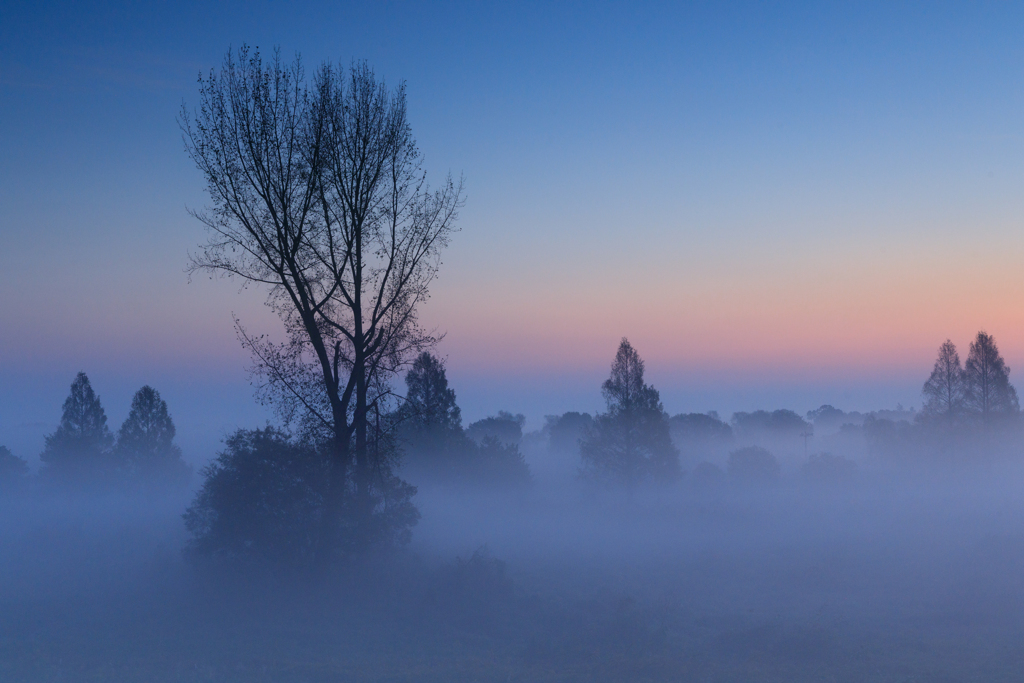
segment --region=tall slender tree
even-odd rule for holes
[[[341,531],[359,534],[376,526],[371,518],[382,510],[390,474],[374,443],[386,443],[372,433],[390,393],[390,379],[410,358],[435,342],[417,323],[417,308],[426,298],[461,205],[461,187],[448,178],[439,191],[430,191],[407,118],[404,84],[390,92],[365,63],[345,69],[323,64],[309,83],[299,59],[285,66],[278,53],[265,65],[259,53],[243,48],[236,55],[228,54],[220,71],[201,79],[199,109],[193,114],[183,109],[181,119],[186,149],[205,177],[213,208],[195,214],[209,229],[210,239],[192,264],[195,269],[230,275],[267,288],[269,304],[282,319],[290,341],[275,345],[237,325],[242,342],[252,353],[262,396],[275,402],[286,417],[300,417],[308,430],[330,441],[331,462],[323,523],[322,556],[329,554]]]
[[[405,399],[396,416],[403,445],[420,461],[418,465],[425,467],[444,468],[453,466],[453,460],[462,455],[468,446],[463,430],[461,412],[456,402],[456,393],[449,386],[443,362],[428,352],[422,352],[413,363],[405,378],[407,390]]]
[[[965,381],[964,370],[955,346],[948,338],[940,347],[931,375],[924,385],[922,391],[926,399],[922,412],[926,417],[938,418],[948,425],[953,425],[960,417],[964,409],[965,393]]]
[[[613,363],[610,378],[603,383],[602,390],[607,406],[607,412],[598,416],[588,436],[580,443],[584,477],[618,482],[631,487],[645,479],[660,480],[672,480],[680,475],[678,452],[671,442],[668,419],[660,400],[659,391],[644,382],[644,364],[636,350],[623,337]]]
[[[1019,411],[1019,400],[1015,389],[1009,381],[1010,369],[1000,354],[994,338],[981,330],[970,346],[969,354],[965,366],[965,405],[984,425],[988,425],[1001,416],[1016,415]]]
[[[457,431],[462,429],[461,411],[456,402],[455,391],[449,387],[443,362],[428,352],[422,352],[415,360],[405,378],[407,392],[403,410],[408,416],[408,421],[420,428],[430,429],[437,428],[450,431]]]
[[[95,482],[109,476],[113,470],[111,454],[114,438],[107,426],[107,419],[99,397],[95,393],[85,372],[79,372],[71,385],[70,394],[63,404],[61,421],[55,432],[46,437],[44,450],[40,457],[43,466],[42,473],[45,478],[63,483],[84,482]]]

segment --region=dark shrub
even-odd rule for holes
[[[842,456],[836,456],[829,453],[812,454],[807,462],[802,467],[802,471],[807,478],[821,482],[846,482],[852,480],[856,473],[857,468],[854,462]]]
[[[323,499],[323,484],[327,479],[326,459],[311,446],[294,443],[284,432],[269,428],[252,430],[238,430],[225,441],[226,448],[202,471],[205,481],[194,502],[184,515],[186,526],[192,537],[187,550],[194,555],[247,557],[279,561],[299,562],[312,557]]]
[[[730,453],[728,464],[728,472],[730,477],[738,481],[749,482],[767,482],[777,480],[781,471],[777,458],[766,449],[756,446],[749,446]]]

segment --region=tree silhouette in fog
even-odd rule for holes
[[[407,399],[395,414],[402,447],[408,452],[407,465],[413,474],[436,482],[518,486],[530,482],[530,473],[518,446],[522,433],[522,420],[503,411],[497,416],[476,422],[479,439],[471,440],[461,426],[461,412],[456,402],[456,393],[449,386],[443,361],[424,351],[416,359],[406,376]]]
[[[658,480],[673,480],[680,475],[678,453],[671,441],[668,421],[657,390],[644,383],[644,363],[627,339],[623,337],[613,362],[610,377],[602,384],[602,392],[606,401],[607,412],[597,416],[593,427],[581,443],[582,475],[586,478],[620,483],[632,487],[645,479]]]
[[[415,360],[405,378],[407,388],[406,399],[401,410],[405,420],[419,429],[452,432],[462,429],[461,411],[457,404],[454,390],[449,387],[443,362],[428,352],[422,352]]]
[[[955,346],[948,338],[940,347],[931,375],[924,384],[923,393],[927,399],[921,413],[926,419],[930,417],[939,418],[947,425],[953,425],[960,416],[964,408],[965,396],[965,373]]]
[[[691,413],[675,415],[669,419],[670,434],[674,444],[680,449],[681,454],[692,461],[697,458],[723,458],[734,443],[733,429],[727,424],[720,420],[717,413],[707,414]]]
[[[989,425],[996,417],[1014,415],[1019,412],[1019,403],[1017,393],[1009,381],[1010,370],[1001,356],[993,337],[982,330],[971,344],[964,371],[965,406],[976,415],[984,425]]]
[[[191,553],[209,556],[239,556],[298,563],[313,559],[326,485],[327,460],[310,445],[295,443],[283,432],[271,428],[252,430],[238,430],[225,441],[225,449],[203,470],[204,484],[184,516],[185,524],[192,536],[188,548]]]
[[[268,304],[280,315],[290,340],[276,345],[237,326],[244,344],[252,353],[261,396],[274,402],[286,418],[299,417],[308,432],[322,440],[330,461],[322,533],[324,560],[340,542],[339,534],[360,535],[368,545],[386,504],[406,488],[387,489],[393,479],[389,462],[375,458],[373,429],[384,423],[376,419],[391,395],[390,379],[413,356],[436,341],[417,324],[417,308],[426,298],[461,204],[461,189],[449,177],[437,192],[429,189],[407,118],[404,84],[390,92],[366,64],[356,63],[348,70],[323,63],[309,83],[299,60],[285,66],[277,54],[265,65],[259,53],[244,48],[228,54],[220,71],[201,79],[199,110],[193,115],[183,109],[181,120],[186,149],[205,178],[213,209],[195,214],[208,228],[211,236],[192,268],[235,277],[268,289]]]
[[[772,411],[760,410],[752,412],[736,412],[732,417],[732,423],[736,431],[745,438],[774,437],[793,437],[809,430],[812,426],[792,410],[784,409],[780,409]]]
[[[5,446],[0,446],[0,493],[19,490],[25,483],[27,479],[29,471],[27,462],[16,456]]]
[[[118,464],[129,478],[136,481],[172,486],[180,486],[186,484],[192,472],[181,458],[181,451],[173,442],[176,431],[166,403],[160,396],[159,392],[147,385],[138,390],[133,397],[129,414],[118,431],[115,455]]]
[[[779,479],[780,466],[776,457],[765,448],[757,446],[749,446],[733,452],[729,455],[727,469],[729,476],[737,481],[748,483],[766,483]]]
[[[64,483],[96,483],[109,477],[114,469],[111,454],[114,438],[107,426],[107,418],[99,398],[93,390],[86,374],[80,371],[71,385],[70,394],[63,404],[61,421],[55,432],[46,437],[44,450],[40,457],[42,464],[41,474],[50,481]]]
[[[406,399],[397,412],[397,418],[401,441],[417,462],[410,463],[414,469],[426,467],[436,472],[442,469],[454,467],[454,460],[462,454],[466,447],[462,426],[461,412],[456,402],[456,393],[449,386],[443,362],[428,352],[422,352],[415,360],[405,378],[407,390]]]
[[[578,455],[580,441],[592,428],[594,420],[590,414],[571,411],[558,416],[551,415],[545,417],[546,423],[544,428],[548,441],[548,450],[557,453],[569,453],[573,455]]]
[[[519,445],[522,439],[525,422],[525,416],[521,414],[514,415],[507,411],[499,411],[497,415],[484,418],[473,423],[466,429],[466,433],[469,438],[478,443],[483,443],[486,439],[491,438],[504,445]]]

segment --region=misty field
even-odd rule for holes
[[[1024,509],[1016,493],[1020,472],[1001,472],[999,476],[906,481],[862,479],[842,489],[791,482],[754,490],[727,486],[708,492],[681,485],[624,496],[555,486],[515,494],[425,489],[419,499],[423,517],[411,546],[326,575],[187,563],[182,560],[184,498],[158,501],[122,497],[5,501],[0,558],[0,680],[18,681],[1017,681],[1024,670]]]

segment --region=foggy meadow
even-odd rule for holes
[[[276,320],[270,329],[236,313],[233,332],[248,356],[253,399],[274,417],[263,423],[235,424],[208,453],[182,453],[174,403],[147,383],[124,405],[112,406],[93,388],[109,367],[68,376],[68,389],[39,452],[11,452],[0,432],[0,681],[669,681],[886,682],[1019,681],[1024,675],[1024,424],[1012,371],[999,348],[1019,344],[994,326],[957,339],[934,338],[934,356],[900,361],[926,368],[915,405],[801,405],[782,400],[744,411],[689,412],[662,397],[669,381],[648,367],[636,315],[600,343],[608,348],[590,406],[566,405],[548,416],[518,404],[468,420],[450,369],[461,363],[427,307],[460,231],[489,229],[461,222],[470,200],[462,176],[432,174],[411,127],[416,113],[405,82],[386,82],[368,62],[305,61],[241,44],[202,72],[176,116],[186,159],[207,203],[187,210],[206,237],[181,258],[188,277],[235,290],[239,301],[264,303]],[[506,256],[496,242],[476,258],[481,271]],[[544,323],[496,306],[497,317],[525,327]],[[575,253],[556,244],[551,250],[570,275]],[[554,366],[524,344],[525,365]],[[559,376],[551,375],[534,393],[554,395]],[[530,296],[530,263],[515,286]],[[692,367],[716,369],[704,357],[687,357]],[[497,346],[477,351],[498,367]],[[779,359],[767,350],[755,360],[766,367]],[[583,353],[567,341],[563,361]],[[654,303],[636,309],[667,318]]]

